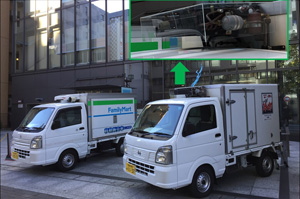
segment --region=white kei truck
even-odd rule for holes
[[[225,172],[252,165],[256,166],[257,173],[261,176],[266,177],[272,174],[274,166],[279,166],[275,159],[279,159],[282,146],[280,139],[278,92],[278,86],[274,84],[220,84],[195,87],[184,87],[173,90],[173,98],[151,102],[146,105],[129,133],[125,137],[124,145],[123,170],[127,173],[155,186],[168,189],[175,189],[189,185],[192,194],[197,197],[205,197],[212,191],[215,180],[223,176]]]
[[[72,94],[55,96],[56,103],[43,104],[33,107],[25,117],[18,128],[13,133],[11,147],[12,159],[35,165],[45,165],[56,164],[61,171],[73,170],[79,159],[84,158],[93,150],[102,150],[112,148],[116,148],[117,155],[123,156],[123,141],[126,134],[132,127],[136,118],[136,102],[133,94],[117,93],[85,93],[83,94]]]

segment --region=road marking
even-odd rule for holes
[[[0,142],[2,142],[7,135],[7,133],[1,140]]]

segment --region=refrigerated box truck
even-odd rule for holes
[[[125,135],[132,127],[134,123],[136,113],[135,100],[133,94],[110,93],[86,94],[73,94],[56,96],[54,99],[57,103],[44,104],[33,107],[23,120],[18,128],[13,132],[11,150],[13,159],[35,165],[47,165],[56,163],[60,170],[64,171],[73,169],[79,159],[85,157],[95,149],[105,149],[114,147],[119,156],[123,156],[123,142]]]
[[[280,135],[278,101],[278,85],[226,84],[176,89],[172,91],[174,99],[161,100],[148,103],[136,121],[131,131],[126,135],[124,143],[123,170],[127,173],[149,183],[162,188],[175,189],[189,185],[192,193],[198,197],[207,196],[213,188],[215,179],[223,176],[226,171],[237,168],[242,168],[255,164],[258,175],[266,177],[271,175],[282,148],[280,140]]]

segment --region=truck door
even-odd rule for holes
[[[222,124],[220,120],[221,117],[216,117],[222,114],[220,110],[220,106],[215,103],[217,102],[206,102],[204,103],[200,103],[194,104],[189,106],[184,120],[182,134],[178,137],[177,146],[178,177],[178,183],[184,184],[188,179],[190,174],[202,164],[205,163],[210,163],[214,165],[218,172],[223,168],[224,170],[225,161],[224,150],[225,150]]]
[[[257,143],[256,126],[255,97],[254,90],[242,90],[229,90],[229,98],[226,103],[227,103],[226,107],[227,117],[227,130],[229,137],[229,143],[231,143],[231,147],[234,152],[246,149],[248,149],[250,145]]]
[[[45,145],[46,151],[46,157],[47,161],[53,161],[58,153],[60,153],[64,150],[68,148],[76,148],[80,154],[87,152],[87,130],[86,119],[84,118],[83,109],[80,105],[75,107],[65,108],[58,110],[51,126],[50,130],[47,132]]]

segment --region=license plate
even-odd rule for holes
[[[126,163],[126,170],[127,172],[132,174],[135,175],[135,166],[127,162]]]
[[[19,155],[18,157],[18,152],[12,152],[12,158],[14,159],[18,159]]]

